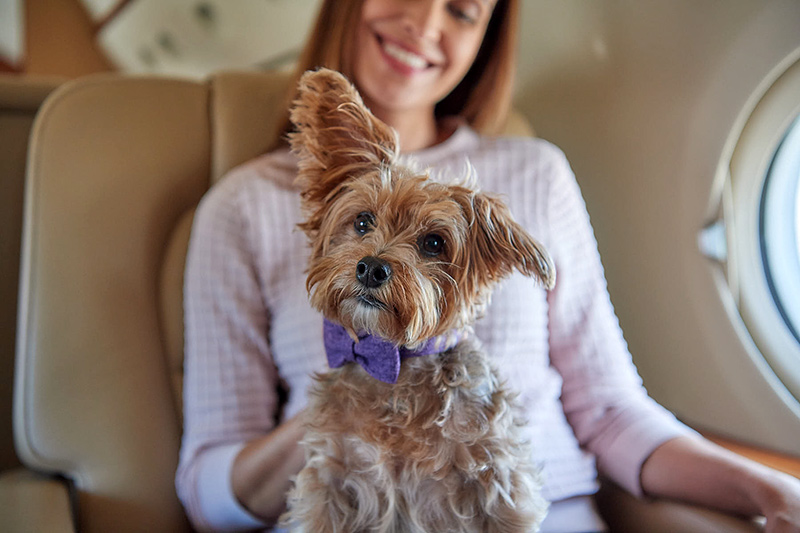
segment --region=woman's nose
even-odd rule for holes
[[[412,0],[407,2],[406,22],[408,31],[418,38],[422,38],[430,40],[437,41],[441,35],[445,3],[441,0]]]

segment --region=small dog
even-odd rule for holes
[[[492,287],[514,269],[539,279],[548,289],[555,284],[555,270],[546,250],[513,221],[506,207],[494,198],[463,185],[443,185],[398,164],[397,133],[370,113],[353,86],[339,73],[324,69],[303,74],[290,117],[295,126],[289,142],[299,158],[299,177],[305,221],[300,226],[310,239],[311,253],[307,285],[312,305],[326,317],[324,336],[331,370],[316,376],[307,411],[306,465],[296,478],[282,522],[285,527],[304,532],[482,532],[530,532],[538,529],[548,505],[540,495],[540,480],[522,438],[510,395],[474,339],[470,338],[470,325],[486,305]]]

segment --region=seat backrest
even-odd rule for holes
[[[35,115],[44,100],[63,80],[52,78],[36,78],[0,73],[0,472],[19,465],[14,449],[12,438],[12,391],[15,343],[23,197],[25,166],[29,136]]]
[[[169,79],[101,75],[70,82],[51,95],[37,118],[31,138],[25,204],[13,434],[22,463],[33,469],[64,476],[74,482],[80,527],[86,531],[181,531],[189,528],[173,488],[180,438],[183,334],[182,307],[183,268],[194,208],[210,185],[232,167],[263,152],[269,144],[289,77],[265,73],[222,73],[203,83]]]
[[[290,103],[286,98],[288,86],[291,81],[291,75],[287,73],[230,72],[218,74],[211,79],[211,90],[215,104],[212,114],[214,136],[213,143],[212,182],[216,182],[230,169],[266,151],[273,143],[277,136],[277,125],[284,115],[286,106]],[[533,136],[534,132],[528,120],[516,110],[512,110],[503,131],[503,135]]]
[[[207,86],[209,92],[208,125],[211,136],[209,170],[210,185],[216,183],[227,171],[267,151],[277,137],[277,128],[291,75],[280,72],[265,72],[235,71],[218,73],[209,79]],[[164,334],[165,349],[178,413],[182,414],[183,346],[183,271],[194,210],[190,209],[177,223],[170,242],[167,247],[162,266],[160,290],[161,324]]]
[[[211,115],[214,134],[213,139],[212,183],[216,183],[228,170],[258,155],[266,152],[276,139],[278,122],[285,114],[286,95],[291,78],[290,73],[276,72],[272,73],[254,72],[222,72],[210,78],[210,86],[213,102]]]
[[[211,140],[208,85],[181,81],[104,76],[68,83],[50,97],[37,118],[31,140],[24,224],[15,399],[15,437],[20,458],[30,468],[62,475],[74,481],[83,531],[173,531],[188,528],[173,487],[180,433],[179,413],[170,382],[160,299],[163,264],[176,254],[167,251],[175,230],[207,190],[210,182]]]
[[[204,83],[158,78],[135,78],[113,75],[91,77],[67,84],[49,98],[36,120],[30,148],[24,224],[14,416],[15,437],[20,458],[29,468],[65,476],[74,482],[80,528],[85,531],[178,531],[190,529],[173,489],[180,440],[183,345],[182,295],[184,263],[194,209],[205,191],[229,169],[263,152],[272,143],[289,76],[264,73],[222,73]]]

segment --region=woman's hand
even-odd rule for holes
[[[765,533],[795,533],[800,532],[800,479],[778,472],[771,472],[762,480],[759,488],[754,488],[754,497],[766,519]]]
[[[286,494],[291,485],[291,478],[301,470],[305,462],[303,452],[299,443],[303,436],[304,430],[302,413],[285,422],[267,435],[250,442],[240,451],[233,464],[231,481],[234,494],[242,505],[251,513],[269,524],[275,524],[285,508]]]
[[[765,533],[800,533],[800,480],[738,455],[699,437],[680,437],[667,442],[657,448],[645,462],[641,472],[642,487],[647,494],[654,497],[664,497],[708,507],[743,516],[764,516],[766,520]]]

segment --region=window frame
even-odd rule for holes
[[[740,315],[757,348],[784,385],[795,398],[800,400],[800,344],[776,300],[764,257],[762,213],[764,187],[777,153],[789,130],[800,115],[800,56],[798,52],[780,65],[780,73],[764,91],[744,124],[731,156],[729,167],[730,202],[725,202],[723,211],[728,243],[728,272],[736,274],[729,279],[730,288],[737,302]]]

